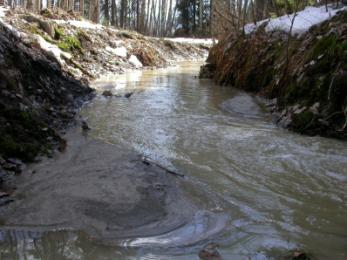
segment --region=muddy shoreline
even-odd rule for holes
[[[192,216],[195,208],[182,194],[178,187],[181,180],[156,166],[142,162],[142,156],[123,145],[113,145],[88,137],[88,134],[78,129],[71,129],[68,134],[64,137],[67,141],[67,149],[62,153],[58,153],[51,159],[45,159],[38,163],[30,165],[15,181],[17,188],[12,197],[14,201],[5,207],[0,207],[1,222],[5,228],[18,229],[33,227],[33,230],[48,231],[69,229],[78,230],[83,230],[93,237],[109,242],[124,237],[128,238],[142,236],[148,236],[165,233],[185,224]]]

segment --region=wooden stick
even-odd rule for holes
[[[184,174],[178,173],[171,170],[163,166],[144,156],[142,158],[142,162],[147,164],[151,165],[151,164],[156,166],[166,171],[167,173],[184,178],[185,176]]]

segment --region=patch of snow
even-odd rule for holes
[[[110,42],[112,45],[110,46],[121,47],[123,43],[123,40],[112,40],[111,38]]]
[[[208,39],[190,38],[185,38],[179,37],[181,38],[163,38],[166,40],[173,41],[171,42],[184,43],[195,44],[199,44],[214,45],[212,44],[217,43],[217,41],[213,39]]]
[[[1,6],[0,7],[0,19],[1,21],[3,17],[4,18],[6,15],[6,13],[9,9],[5,7]]]
[[[112,48],[108,46],[106,47],[106,51],[107,51],[111,53],[120,57],[124,57],[123,58],[127,57],[127,49],[124,47]]]
[[[135,55],[131,55],[129,59],[129,62],[134,66],[137,68],[142,68],[143,66],[142,64]]]
[[[338,9],[334,9],[329,7],[327,12],[325,5],[320,7],[307,7],[303,10],[298,12],[295,18],[292,30],[292,35],[299,35],[304,33],[308,31],[312,26],[317,25],[325,21],[330,19],[337,14],[340,10],[347,10],[347,8],[343,7]],[[261,21],[256,24],[249,24],[245,25],[244,29],[246,34],[250,33],[257,29],[258,27],[268,21],[266,28],[265,28],[267,32],[279,30],[289,33],[291,26],[293,20],[294,14],[291,14],[272,19],[269,19]]]
[[[104,27],[100,24],[96,24],[86,20],[79,21],[77,20],[66,20],[68,21],[62,20],[53,20],[58,24],[69,24],[78,28],[87,29],[101,29]]]
[[[53,55],[59,63],[59,64],[64,65],[65,63],[65,61],[61,58],[64,57],[70,59],[72,58],[71,54],[64,52],[58,47],[57,46],[50,43],[45,40],[40,36],[39,35],[35,35],[37,40],[40,47],[40,48]]]
[[[4,22],[3,18],[7,15],[6,14],[9,10],[9,8],[1,6],[0,7],[0,23],[6,28],[13,33],[14,36],[15,34],[15,37],[20,38],[23,36],[27,35],[26,34],[21,32],[11,25],[5,22]]]

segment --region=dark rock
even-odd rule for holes
[[[289,255],[284,256],[284,259],[287,260],[310,260],[311,258],[308,254],[298,250],[296,250],[294,251],[287,254]]]
[[[82,121],[81,124],[82,130],[86,131],[91,130],[91,129],[87,123],[86,121]]]
[[[9,197],[11,195],[9,193],[5,192],[4,192],[0,190],[0,199],[2,199],[6,197]]]
[[[106,91],[103,91],[102,95],[106,97],[112,97],[113,95],[114,94],[110,91],[108,90],[104,90]]]
[[[8,198],[3,198],[5,199],[1,199],[0,202],[0,206],[4,206],[9,204],[10,203],[14,202],[14,199]]]
[[[135,93],[131,92],[128,92],[130,93],[126,93],[124,96],[124,97],[129,98]]]
[[[44,31],[52,38],[54,38],[55,34],[55,31],[54,26],[51,22],[42,20],[40,20],[39,23],[40,28]]]
[[[213,64],[208,64],[210,63],[203,65],[200,69],[199,78],[203,79],[204,78],[212,79],[214,77],[214,73],[216,69],[216,66]]]
[[[214,243],[210,243],[212,244],[209,244],[203,249],[199,252],[199,258],[202,260],[221,260],[222,258],[220,254],[217,249],[218,247],[218,245]]]

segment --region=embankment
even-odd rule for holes
[[[0,98],[0,181],[3,174],[2,169],[19,173],[22,165],[18,159],[24,162],[30,162],[39,154],[50,155],[55,148],[64,149],[65,142],[61,137],[61,131],[75,116],[76,108],[83,100],[90,96],[92,89],[70,76],[62,70],[60,64],[52,59],[48,54],[20,40],[17,34],[4,25],[0,25]]]
[[[171,61],[203,58],[207,53],[209,45],[203,41],[198,43],[182,43],[164,39],[146,37],[135,32],[124,31],[91,23],[74,14],[66,13],[59,10],[53,12],[46,10],[37,15],[24,10],[11,10],[0,7],[0,111],[0,182],[7,178],[5,172],[22,172],[22,162],[33,162],[38,155],[52,155],[56,148],[63,150],[67,143],[61,136],[65,127],[74,121],[76,110],[92,93],[92,89],[88,86],[89,82],[103,74],[113,73],[121,73],[128,69],[140,69],[144,67],[160,67],[169,65]]]
[[[273,100],[271,109],[275,113],[277,122],[281,125],[298,132],[310,135],[319,135],[344,139],[347,137],[347,11],[341,11],[331,19],[320,24],[312,27],[306,32],[300,35],[290,35],[290,33],[277,30],[266,30],[266,22],[249,34],[231,35],[222,40],[210,50],[207,65],[202,68],[200,76],[214,78],[218,83],[232,86],[249,91],[261,94]]]

